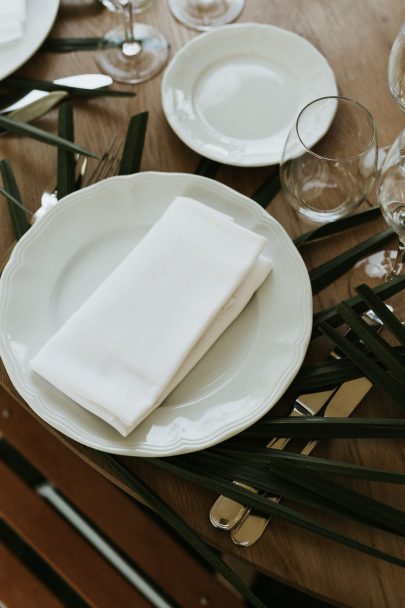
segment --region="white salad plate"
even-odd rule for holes
[[[47,36],[55,20],[59,5],[60,0],[26,0],[26,20],[24,24],[24,32],[22,38],[5,44],[0,44],[0,80],[11,74],[27,61],[38,49]]]
[[[93,448],[117,454],[140,456],[166,456],[203,449],[231,437],[251,425],[271,409],[285,391],[301,366],[310,337],[312,322],[312,299],[308,274],[301,257],[284,229],[255,202],[216,181],[195,175],[146,172],[130,176],[114,177],[67,196],[28,231],[16,246],[0,280],[0,354],[14,387],[38,415],[52,426],[73,439]],[[125,439],[112,427],[71,400],[30,369],[30,361],[44,344],[134,247],[178,194],[188,196],[234,217],[236,222],[265,236],[269,240],[263,253],[273,260],[272,272],[244,310],[169,397]],[[166,272],[164,259],[161,273]]]
[[[234,166],[265,166],[279,163],[286,138],[300,110],[309,102],[320,97],[337,95],[337,87],[333,71],[324,57],[310,42],[295,33],[266,24],[244,23],[221,27],[192,39],[176,54],[167,69],[162,84],[162,102],[165,115],[172,129],[185,144],[196,152],[210,159]],[[322,115],[314,128],[310,141],[311,146],[325,134],[333,117],[332,111],[330,115]]]

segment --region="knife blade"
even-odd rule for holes
[[[80,74],[56,79],[52,81],[54,84],[63,85],[76,88],[88,89],[89,90],[101,88],[111,85],[113,81],[111,77],[103,74],[96,73],[94,74]],[[0,110],[0,114],[6,114],[13,111],[18,110],[44,97],[48,96],[51,92],[34,89],[14,103]]]

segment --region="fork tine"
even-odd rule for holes
[[[102,180],[117,173],[119,167],[123,143],[123,137],[115,136],[113,141],[108,151],[99,164],[98,171],[90,178],[90,183],[94,183]]]
[[[120,168],[125,141],[123,136],[120,141],[118,152],[116,156],[116,157],[113,169],[112,175],[117,175],[119,171]]]
[[[87,179],[85,183],[85,187],[86,186],[90,185],[100,180],[100,176],[103,174],[104,168],[109,161],[111,155],[114,151],[114,148],[118,139],[118,136],[114,136],[108,148],[102,155],[96,166],[91,174]]]
[[[117,137],[114,143],[114,146],[109,155],[109,157],[103,167],[98,178],[98,182],[104,179],[109,176],[114,174],[115,167],[120,158],[120,151],[122,142],[122,138]]]

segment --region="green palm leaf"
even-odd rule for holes
[[[0,116],[0,128],[1,128],[8,132],[20,135],[24,135],[31,138],[53,146],[60,147],[65,150],[96,158],[95,154],[67,140],[26,123],[15,120],[4,116]]]
[[[269,448],[259,448],[248,446],[245,442],[241,441],[239,450],[237,440],[234,445],[229,447],[219,447],[210,449],[211,453],[220,457],[225,456],[238,465],[245,462],[254,470],[257,465],[264,465],[270,462],[285,461],[293,464],[300,469],[303,468],[309,471],[324,473],[330,475],[343,476],[351,478],[388,483],[405,484],[405,473],[380,469],[344,462],[317,457],[304,455],[287,451],[276,450]]]
[[[217,174],[221,167],[220,163],[204,157],[201,158],[193,174],[199,175],[213,179],[215,178]]]
[[[75,190],[75,169],[76,165],[74,153],[58,147],[57,164],[57,187],[58,199],[62,198]],[[61,105],[59,110],[58,129],[59,136],[70,141],[74,141],[73,109],[71,103],[68,102]]]
[[[380,297],[367,286],[363,284],[356,288],[356,290],[365,302],[379,317],[383,321],[385,325],[404,347],[405,345],[405,328],[400,321],[382,301]],[[404,277],[399,277],[399,279],[404,279]]]
[[[58,84],[51,81],[10,76],[1,82],[12,89],[25,90],[29,91],[35,89],[51,92],[63,92],[68,93],[73,96],[84,97],[133,97],[137,94],[131,91],[114,90],[109,88],[87,89]]]
[[[148,120],[148,112],[144,112],[139,114],[132,116],[129,122],[119,171],[119,175],[125,175],[139,172],[144,146],[145,139]]]
[[[320,325],[322,322],[326,322],[333,327],[337,327],[344,322],[338,313],[338,309],[339,303],[325,310],[322,310],[314,314],[313,321],[313,332],[312,337],[317,337],[320,333]],[[399,292],[405,288],[405,276],[403,275],[390,280],[377,286],[370,291],[377,295],[382,300],[386,300]],[[364,298],[359,296],[355,296],[351,298],[343,301],[359,313],[365,312],[369,307],[369,306]]]
[[[303,438],[310,440],[315,437],[320,439],[335,438],[380,438],[405,439],[405,420],[399,419],[342,418],[324,418],[310,417],[301,419],[292,417],[280,418],[272,418],[266,416],[253,426],[242,433],[239,437],[244,440],[259,439],[268,440],[269,437],[282,437]]]
[[[55,53],[64,52],[73,52],[97,50],[100,48],[113,48],[120,47],[124,41],[123,39],[119,39],[107,41],[103,38],[95,37],[83,37],[79,38],[75,37],[69,38],[47,38],[39,50],[45,52],[51,52]]]
[[[173,464],[168,460],[154,459],[152,463],[162,469],[166,470],[187,480],[200,485],[216,493],[225,495],[232,499],[247,505],[264,515],[271,516],[277,516],[290,523],[308,530],[324,537],[380,559],[405,567],[405,561],[353,539],[337,531],[326,527],[292,509],[276,503],[242,488],[229,481],[222,478],[211,471],[209,474],[192,472],[184,467],[180,467]]]
[[[404,387],[402,383],[392,376],[387,377],[387,373],[375,362],[370,359],[364,352],[364,351],[326,323],[321,323],[321,329],[344,353],[348,357],[362,370],[363,374],[375,384],[383,389],[401,407],[405,409],[405,396]]]
[[[336,234],[354,227],[361,225],[378,217],[382,214],[379,207],[373,207],[361,212],[347,216],[333,222],[327,223],[301,235],[294,239],[294,244],[299,248],[307,243],[313,242],[315,240]]]
[[[265,208],[271,203],[274,198],[278,193],[281,187],[279,171],[277,170],[270,174],[270,175],[259,187],[251,196],[252,199],[264,208]]]
[[[212,549],[203,541],[199,537],[188,524],[180,518],[144,481],[131,470],[126,467],[114,457],[104,453],[99,456],[105,464],[105,468],[113,474],[135,493],[141,496],[170,527],[178,534],[209,564],[234,586],[254,608],[265,608],[264,604],[259,600],[227,564],[220,559],[216,552]]]
[[[310,483],[299,482],[293,477],[297,475],[297,468],[287,461],[269,458],[264,462],[255,462],[253,467],[251,463],[242,460],[238,462],[224,449],[220,454],[211,451],[170,459],[176,466],[183,467],[190,471],[210,475],[214,473],[229,481],[235,479],[259,490],[268,496],[279,496],[293,500],[298,503],[324,511],[346,516],[373,527],[399,534],[405,533],[405,514],[401,511],[389,507],[382,502],[376,501],[330,481],[330,493]],[[292,476],[285,475],[275,468],[289,465],[294,472]],[[316,475],[299,469],[299,477],[304,480],[306,475]],[[321,485],[323,477],[319,476],[318,485]],[[346,502],[341,497],[345,492]],[[269,449],[268,452],[277,452]]]
[[[16,239],[18,241],[30,227],[27,217],[25,208],[21,201],[21,197],[13,171],[10,162],[6,160],[0,160],[0,171],[2,178],[4,187],[1,192],[6,196],[8,201],[9,211],[11,218]]]

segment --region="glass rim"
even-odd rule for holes
[[[333,162],[350,162],[364,156],[373,147],[376,142],[377,133],[375,120],[371,112],[361,103],[351,98],[337,95],[333,95],[329,96],[326,96],[315,99],[305,105],[298,114],[295,124],[295,128],[297,136],[302,145],[308,153],[322,160]],[[338,101],[350,102],[362,109],[369,117],[372,128],[372,137],[367,147],[360,153],[347,158],[338,158],[328,157],[320,155],[315,152],[305,144],[300,135],[298,126],[300,118],[304,112],[310,106],[320,101],[329,99],[334,99]]]

